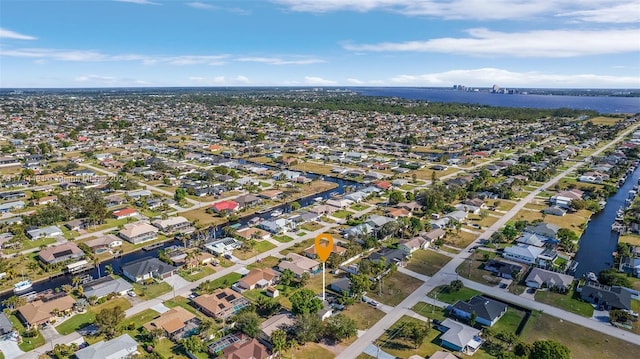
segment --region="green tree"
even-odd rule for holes
[[[270,337],[270,340],[274,348],[274,351],[277,353],[281,352],[286,348],[287,344],[287,334],[284,330],[280,329],[276,329],[278,330],[273,331]]]
[[[317,314],[311,313],[303,313],[296,316],[293,327],[296,339],[298,343],[303,344],[309,342],[316,342],[320,337],[322,333],[322,323],[320,319]]]
[[[295,279],[295,274],[289,269],[285,269],[281,274],[279,281],[280,284],[284,286],[290,286],[293,282]]]
[[[395,190],[393,191],[391,191],[389,195],[389,205],[395,205],[405,200],[405,197],[401,191]]]
[[[529,359],[570,359],[570,350],[565,346],[555,341],[551,340],[539,340],[534,342],[530,355]]]
[[[304,272],[301,276],[300,281],[300,286],[303,287],[307,285],[310,280],[310,275],[308,272]]]
[[[300,203],[296,201],[292,202],[290,206],[291,210],[291,211],[295,211],[300,209],[301,207]]]
[[[339,342],[353,337],[357,334],[357,323],[352,319],[340,313],[327,319],[325,322],[325,336],[330,338]]]
[[[277,299],[268,297],[264,295],[260,295],[256,300],[256,309],[259,314],[264,317],[267,317],[280,310],[281,306],[280,302]]]
[[[291,302],[292,306],[292,312],[295,314],[304,314],[308,313],[313,314],[317,313],[323,306],[321,298],[320,300],[313,291],[309,289],[302,289],[297,291],[289,298]]]
[[[190,337],[179,340],[185,350],[190,353],[206,352],[206,347],[204,346],[202,341],[196,336],[190,336]]]
[[[183,202],[185,199],[187,194],[184,188],[177,188],[175,191],[174,196],[174,200],[179,203],[183,203]]]
[[[113,338],[118,334],[120,330],[119,325],[123,321],[125,317],[125,313],[120,306],[114,306],[116,307],[102,309],[96,316],[95,322],[101,332],[109,339]]]
[[[350,280],[351,284],[350,285],[350,291],[351,297],[356,298],[360,298],[368,291],[371,286],[371,281],[367,275],[363,273],[360,273],[356,275],[351,275]]]
[[[256,312],[247,310],[245,310],[235,315],[234,320],[236,324],[236,328],[244,333],[250,337],[255,338],[258,334],[260,330],[260,321],[258,316]]]

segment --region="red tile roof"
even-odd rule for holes
[[[214,210],[219,211],[232,211],[238,208],[240,206],[237,202],[229,200],[230,201],[223,201],[215,203],[210,207],[214,209]]]

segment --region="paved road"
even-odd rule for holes
[[[468,250],[479,243],[479,239],[487,239],[501,228],[523,208],[542,191],[549,187],[580,167],[583,164],[579,162],[548,181],[519,201],[497,221],[491,226],[485,229],[478,239],[471,243],[444,266],[432,277],[420,278],[426,281],[390,312],[342,352],[338,355],[336,359],[346,359],[355,358],[397,321],[404,315],[409,313],[414,305],[420,301],[431,291],[438,286],[449,283],[458,277],[455,270],[471,254]],[[604,327],[599,323],[576,315],[551,306],[546,306],[549,310],[542,309],[548,314],[585,326],[636,344],[640,343],[640,337],[611,326]],[[525,307],[542,304],[502,291],[497,291],[493,288],[465,280],[465,285],[470,282],[469,287],[493,294],[497,293],[509,298],[514,297],[514,303],[520,303]],[[635,130],[639,125],[634,125],[609,143],[594,152],[591,156],[597,156]]]

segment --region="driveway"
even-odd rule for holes
[[[605,323],[609,323],[610,322],[609,317],[609,311],[605,310],[599,310],[595,309],[591,318],[599,322]]]
[[[18,346],[16,339],[7,337],[6,339],[4,338],[0,339],[0,349],[4,355],[4,358],[8,359],[12,359],[16,358],[20,356],[24,353]]]
[[[191,283],[178,275],[174,275],[172,276],[164,279],[165,282],[172,286],[172,288],[177,289],[182,288],[187,286]]]

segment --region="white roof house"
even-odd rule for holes
[[[34,239],[45,238],[49,237],[62,236],[63,234],[62,230],[56,226],[50,226],[46,227],[38,228],[27,231],[27,234],[29,238]]]
[[[132,338],[127,333],[109,341],[101,341],[77,351],[74,355],[79,359],[118,359],[130,357],[137,353],[138,343]]]
[[[544,248],[534,246],[526,245],[518,245],[505,248],[503,254],[504,258],[510,259],[519,262],[528,263],[530,264],[535,262],[540,255],[544,252]]]

